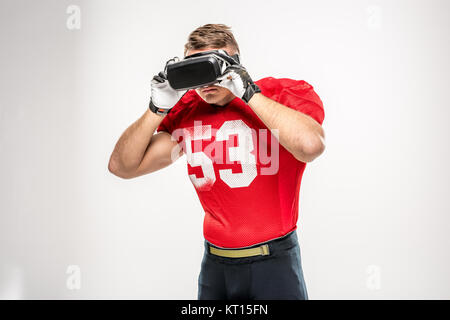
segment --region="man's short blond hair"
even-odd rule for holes
[[[235,39],[230,27],[223,24],[205,24],[191,32],[188,37],[188,41],[184,47],[184,55],[186,56],[188,50],[200,50],[206,48],[211,48],[218,49],[227,47],[234,51],[228,54],[232,54],[239,53],[240,55],[239,47]]]

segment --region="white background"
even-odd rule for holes
[[[450,227],[449,112],[450,1],[299,1],[105,1],[23,1],[1,0],[0,5],[0,178],[0,297],[34,299],[113,298],[162,299],[197,299],[197,281],[203,249],[202,227],[203,211],[186,172],[185,158],[158,172],[131,180],[121,180],[107,171],[109,157],[120,134],[146,111],[150,92],[150,80],[171,56],[181,55],[189,32],[206,23],[223,23],[231,26],[241,50],[241,61],[255,80],[268,76],[302,79],[312,84],[324,103],[327,147],[324,154],[306,167],[300,194],[299,236],[305,277],[310,299],[450,299]],[[77,5],[81,11],[81,29],[67,29],[67,7]],[[81,289],[70,290],[68,268],[73,264],[81,269]]]

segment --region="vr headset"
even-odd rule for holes
[[[176,90],[181,90],[192,89],[211,85],[219,81],[216,79],[224,74],[223,73],[228,66],[238,64],[240,63],[239,54],[236,54],[231,56],[226,53],[226,51],[221,49],[217,50],[206,51],[197,53],[185,57],[181,62],[177,56],[167,61],[164,71],[171,87]]]

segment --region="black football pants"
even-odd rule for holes
[[[205,241],[205,249],[198,281],[198,300],[268,300],[272,299],[293,300],[307,300],[308,297],[302,270],[299,245],[296,231],[295,230],[283,237],[253,246],[256,247],[265,244],[269,245],[270,254],[265,256],[257,256],[241,258],[234,258],[222,257],[211,254],[208,249],[211,244]]]

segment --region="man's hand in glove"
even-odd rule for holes
[[[242,65],[238,64],[233,64],[235,65],[228,66],[223,73],[223,75],[217,79],[220,82],[215,85],[221,86],[228,89],[237,97],[241,99],[248,104],[249,101],[255,93],[261,92],[260,88],[254,83],[247,71]]]
[[[165,71],[161,71],[159,74],[154,76],[151,82],[151,97],[149,105],[150,110],[155,113],[161,115],[166,115],[177,103],[188,90],[176,90],[171,87],[167,78]],[[166,65],[172,61],[176,59],[174,58],[167,61]]]

